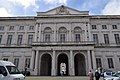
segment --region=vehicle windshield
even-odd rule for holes
[[[20,74],[20,71],[14,66],[6,66],[10,74]]]

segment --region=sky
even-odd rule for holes
[[[61,5],[63,5],[77,10],[82,11],[89,11],[89,14],[92,15],[120,15],[120,0],[0,0],[0,17],[6,17],[21,16],[36,16],[36,12],[42,12],[52,9]]]

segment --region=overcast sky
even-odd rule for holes
[[[120,15],[120,0],[0,0],[0,16],[3,17],[8,16],[6,17],[11,16],[36,16],[36,12],[40,12],[50,10],[48,9],[52,9],[61,5],[64,5],[69,7],[72,8],[82,11],[89,11],[90,13],[90,15],[104,15],[102,14],[107,15]]]

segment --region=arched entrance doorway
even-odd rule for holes
[[[86,75],[86,67],[85,58],[83,54],[76,54],[74,58],[74,62],[75,70],[75,76],[82,76]]]
[[[66,54],[60,54],[58,57],[58,58],[57,62],[58,60],[57,65],[58,63],[57,67],[58,71],[57,69],[57,75],[60,76],[61,75],[60,72],[60,65],[61,63],[65,63],[66,65],[66,74],[65,74],[67,77],[68,73],[68,69],[69,71],[68,66],[68,58]]]
[[[44,54],[43,56],[42,54],[41,61],[41,66],[40,69],[41,67],[40,71],[40,75],[43,76],[51,76],[51,56],[48,54]]]

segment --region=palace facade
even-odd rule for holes
[[[108,69],[117,71],[120,70],[120,15],[89,15],[89,11],[79,11],[63,5],[45,12],[37,12],[37,16],[13,17],[0,17],[0,59],[13,62],[21,71],[25,69],[26,66],[27,70],[31,72],[31,75],[50,76],[59,76],[60,74],[60,65],[61,63],[65,63],[66,67],[66,75],[71,76],[82,76],[86,75],[90,70],[96,71],[95,70],[100,67],[103,69]]]

